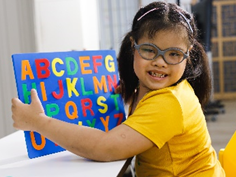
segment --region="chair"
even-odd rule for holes
[[[236,130],[234,134],[228,143],[225,148],[226,149],[221,149],[219,152],[219,160],[222,166],[225,171],[227,177],[235,177],[236,175]]]

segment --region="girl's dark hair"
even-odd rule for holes
[[[208,60],[205,52],[203,46],[199,43],[197,39],[198,38],[197,29],[193,17],[189,13],[185,11],[175,4],[163,2],[153,2],[145,7],[140,9],[136,14],[134,18],[131,31],[127,33],[123,40],[118,57],[118,64],[120,77],[121,91],[122,96],[125,102],[126,103],[130,102],[135,90],[138,86],[139,82],[137,77],[134,72],[133,63],[133,58],[134,48],[132,45],[131,38],[136,42],[146,34],[151,40],[155,36],[156,32],[164,30],[175,31],[186,30],[188,35],[186,38],[189,43],[189,48],[192,44],[192,48],[190,52],[190,56],[187,61],[186,68],[182,77],[176,84],[185,79],[187,79],[193,88],[203,108],[208,101],[210,97],[211,91],[211,77]],[[156,10],[151,10],[156,8]]]

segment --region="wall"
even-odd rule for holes
[[[11,112],[11,98],[17,96],[15,86],[11,57],[12,53],[31,52],[35,51],[33,25],[33,19],[32,15],[32,8],[33,4],[32,1],[24,0],[0,0],[0,82],[0,138],[14,131],[14,128],[12,127]]]
[[[11,98],[17,97],[14,75],[11,59],[11,55],[17,53],[55,51],[60,51],[81,50],[85,49],[90,50],[95,50],[99,48],[98,11],[97,0],[84,1],[80,0],[0,0],[0,79],[0,138],[9,134],[15,131],[12,125],[11,112]]]
[[[107,0],[99,0],[99,15],[100,15],[99,19],[100,39],[99,37],[100,43],[100,49],[114,49],[117,53],[118,55],[120,45],[122,40],[128,31],[130,31],[133,18],[135,14],[139,8],[140,3],[139,0],[111,0],[113,1]]]
[[[83,50],[94,50],[99,49],[98,11],[97,8],[97,0],[84,1],[80,0],[35,0],[35,27],[36,37],[37,51],[43,52],[48,51],[60,51]]]

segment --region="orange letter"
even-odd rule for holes
[[[32,145],[36,150],[41,150],[45,147],[46,143],[45,137],[41,135],[40,134],[41,138],[41,144],[39,145],[38,146],[35,140],[34,132],[32,131],[31,130],[30,134]]]
[[[45,84],[44,82],[40,82],[40,84],[42,96],[43,101],[47,101],[47,97],[46,93]]]
[[[108,128],[109,118],[111,117],[107,116],[106,115],[106,119],[105,121],[103,117],[100,117],[100,119],[102,122],[104,126],[106,132],[110,131],[109,130]]]
[[[76,104],[72,101],[68,101],[65,106],[65,110],[66,114],[67,117],[72,120],[78,118],[78,113]],[[73,110],[72,114],[70,114],[69,109],[70,106],[72,106]]]
[[[90,67],[90,64],[88,63],[84,63],[84,60],[90,60],[89,56],[82,56],[80,57],[79,57],[81,69],[81,73],[84,74],[91,74],[92,72],[92,70],[85,70],[85,67]]]
[[[104,75],[102,76],[101,77],[101,81],[99,82],[96,76],[93,76],[94,90],[95,93],[98,94],[98,86],[101,91],[104,87],[104,91],[105,93],[108,92],[106,81],[106,79]]]
[[[29,76],[30,79],[34,79],[34,77],[30,64],[28,60],[22,60],[21,69],[21,80],[26,80],[26,75],[30,75]]]

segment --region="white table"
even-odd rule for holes
[[[0,140],[0,177],[55,177],[93,177],[97,176],[106,177],[110,177],[123,176],[118,172],[124,171],[127,166],[129,162],[125,160],[121,161],[109,162],[95,162],[75,155],[67,151],[65,151],[50,155],[32,159],[28,158],[23,131],[18,131],[1,139]]]

